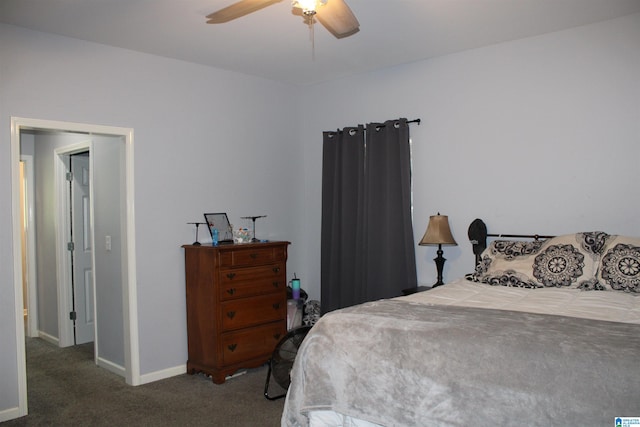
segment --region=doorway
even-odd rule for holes
[[[116,363],[110,363],[108,343],[100,350],[96,341],[96,361],[98,365],[124,376],[127,383],[131,385],[140,385],[135,276],[135,261],[133,199],[133,129],[104,126],[12,117],[11,136],[12,170],[12,195],[14,258],[14,271],[16,298],[16,312],[20,319],[17,323],[17,354],[20,391],[19,403],[20,411],[26,414],[26,373],[24,349],[25,330],[23,318],[24,308],[23,297],[22,248],[24,244],[21,237],[20,194],[20,159],[22,154],[20,141],[23,134],[36,131],[54,133],[72,132],[86,134],[92,139],[101,140],[100,145],[109,155],[118,159],[118,181],[121,187],[115,191],[119,196],[118,214],[120,230],[118,250],[114,254],[122,268],[118,282],[121,287],[121,319],[116,319],[122,332],[123,359],[120,373]],[[104,360],[100,360],[100,354],[106,354]],[[35,247],[39,246],[40,234]],[[37,316],[42,323],[43,317]],[[27,276],[27,282],[33,278]],[[38,310],[38,314],[42,314],[42,310]]]
[[[32,129],[21,133],[21,150],[31,149],[39,167],[39,178],[33,183],[40,203],[35,211],[39,229],[45,229],[39,235],[36,260],[39,272],[37,285],[30,286],[39,296],[41,314],[37,336],[61,347],[65,347],[93,341],[95,334],[95,288],[92,215],[93,206],[91,202],[92,183],[90,166],[92,159],[93,136],[88,134]],[[96,364],[99,360],[99,352],[95,348]],[[114,167],[116,175],[120,168]],[[58,290],[54,296],[51,289]],[[52,314],[53,310],[57,313],[56,318]],[[115,136],[113,142],[120,142]],[[50,164],[54,166],[51,171]]]

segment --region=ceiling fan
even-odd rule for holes
[[[316,19],[330,32],[337,38],[343,38],[354,34],[359,31],[359,23],[354,14],[344,0],[293,0],[292,5],[294,9],[294,14],[301,14],[308,25],[312,26],[314,19]],[[229,6],[212,13],[207,16],[207,23],[213,24],[224,23],[244,16],[283,0],[241,0]]]

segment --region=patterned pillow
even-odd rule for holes
[[[480,262],[476,267],[475,272],[472,276],[472,280],[492,285],[508,286],[513,287],[535,288],[541,286],[532,279],[532,256],[538,253],[540,248],[544,242],[542,241],[527,242],[523,241],[511,241],[497,240],[490,243],[488,247],[484,250],[480,258]]]
[[[559,236],[547,240],[530,242],[497,240],[491,243],[483,253],[480,262],[472,276],[472,280],[493,285],[510,286],[528,288],[555,287],[573,287],[585,289],[599,289],[596,277],[597,264],[608,234],[600,232],[588,232]]]
[[[617,290],[627,292],[640,293],[640,238],[636,238],[623,236],[610,236],[604,249],[597,275],[599,282],[608,290]]]

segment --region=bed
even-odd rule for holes
[[[489,244],[475,239],[476,272],[429,291],[392,299],[376,301],[327,313],[314,325],[298,351],[282,418],[282,426],[470,426],[523,425],[532,426],[569,425],[592,426],[614,425],[615,417],[640,417],[640,239],[592,232],[529,240],[505,240],[500,236]]]

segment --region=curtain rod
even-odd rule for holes
[[[416,119],[407,121],[407,124],[413,123],[417,123],[419,126],[421,122],[421,119],[419,118]],[[337,129],[335,132],[340,133],[341,133],[344,131],[340,129]],[[384,124],[380,124],[379,127],[383,127],[385,126]],[[355,129],[351,129],[352,133],[354,130]],[[359,126],[363,126],[364,128],[364,125],[357,125]],[[327,131],[329,132],[333,132],[335,131]],[[366,129],[365,130],[366,132]]]
[[[413,123],[417,123],[419,125],[421,123],[421,119],[419,118],[413,120],[409,120],[408,119],[407,124]],[[384,127],[385,126],[384,124],[380,124],[380,127]]]
[[[488,237],[509,238],[532,238],[537,241],[537,240],[542,239],[549,239],[554,237],[556,236],[544,235],[538,235],[536,234],[532,235],[510,234],[487,234]]]

